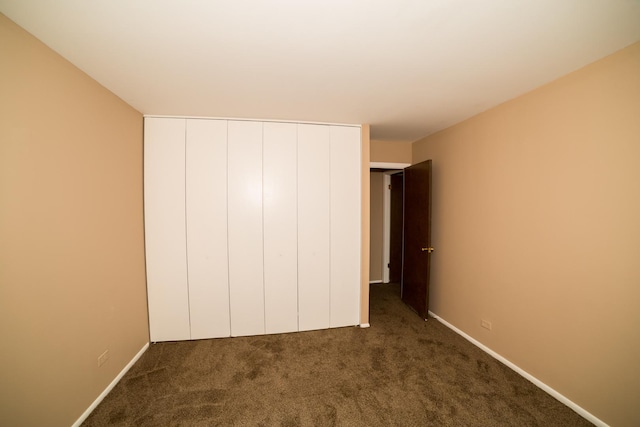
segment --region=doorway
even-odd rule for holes
[[[397,280],[390,278],[390,265],[394,262],[391,257],[401,250],[396,248],[392,256],[392,242],[395,246],[402,238],[402,229],[397,227],[392,230],[392,176],[402,174],[404,168],[409,167],[410,163],[393,163],[371,162],[370,167],[371,176],[375,174],[379,175],[372,180],[371,211],[371,222],[372,228],[371,233],[370,274],[370,283],[386,283],[400,281],[399,276]],[[396,190],[403,188],[395,186]]]
[[[381,181],[377,175],[376,180],[372,179],[371,200],[378,199],[375,191],[383,191],[383,231],[382,236],[383,244],[382,256],[370,257],[370,265],[376,267],[382,258],[382,279],[370,280],[370,283],[399,283],[401,287],[401,299],[421,317],[426,320],[428,316],[429,282],[431,253],[432,254],[430,225],[431,219],[431,159],[400,169],[391,169],[387,164],[385,168],[371,168],[371,177],[375,173],[385,178]],[[379,234],[373,219],[374,212],[379,216],[372,205],[372,215],[371,248],[378,247],[378,242],[374,242],[375,236]],[[373,185],[374,182],[384,184],[381,189],[379,184]]]
[[[390,212],[389,219],[389,252],[388,273],[388,281],[393,282],[400,283],[402,275],[403,226],[404,217],[403,212],[404,180],[404,172],[398,172],[390,175],[390,184],[389,189],[390,193],[389,202],[389,208]]]

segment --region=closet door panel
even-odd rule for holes
[[[330,126],[298,124],[298,270],[299,330],[321,329],[330,327],[330,165]]]
[[[331,221],[331,250],[331,327],[339,327],[359,324],[360,307],[361,239],[361,146],[360,127],[331,126]]]
[[[147,273],[150,337],[152,342],[162,341],[185,340],[190,338],[190,328],[187,276],[185,220],[185,119],[145,118],[144,167],[145,237]]]
[[[227,121],[221,120],[188,119],[186,131],[186,197],[188,276],[189,299],[191,326],[191,339],[200,339],[230,336],[229,298],[227,242]]]
[[[228,233],[229,275],[231,336],[265,334],[264,309],[263,262],[262,186],[262,122],[228,121]]]
[[[265,325],[266,333],[280,333],[298,331],[297,253],[297,125],[288,123],[264,123],[263,150],[263,210],[264,232],[264,281],[265,303]]]

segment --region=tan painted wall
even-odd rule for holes
[[[383,246],[382,242],[383,236],[383,207],[382,203],[383,191],[383,179],[381,173],[371,173],[370,181],[371,183],[371,198],[370,251],[369,256],[370,268],[369,272],[371,281],[383,280],[382,260],[383,252]],[[393,163],[403,163],[410,164],[412,159],[412,144],[405,142],[370,140],[370,162]],[[375,191],[374,185],[379,187],[380,191]]]
[[[0,426],[70,426],[81,415],[148,340],[143,238],[142,173],[142,115],[16,25],[0,14],[0,333],[2,344],[0,355]],[[98,369],[97,358],[107,348],[111,358]]]
[[[433,244],[436,249],[432,264],[431,310],[612,426],[640,426],[640,308],[640,43],[636,44],[540,88],[413,144],[413,163],[433,158]],[[480,327],[481,318],[493,322],[491,332]]]
[[[384,175],[380,172],[370,172],[370,260],[369,281],[381,281],[383,277],[382,261],[383,257],[383,195]]]
[[[362,167],[361,169],[362,175],[361,179],[362,183],[362,230],[361,273],[361,315],[360,313],[361,324],[369,324],[369,261],[370,239],[370,182],[369,178],[370,148],[370,126],[367,124],[363,124],[361,133],[362,143]]]
[[[411,163],[412,159],[412,144],[407,142],[382,141],[376,140],[371,140],[371,162],[405,163]]]

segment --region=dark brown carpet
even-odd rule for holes
[[[398,285],[373,285],[371,291],[371,329],[349,328],[277,335],[153,344],[83,424],[87,426],[299,426],[587,426],[591,424],[538,388],[435,320],[422,321],[399,300]]]

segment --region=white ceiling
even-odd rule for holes
[[[197,0],[0,0],[0,11],[144,114],[226,117],[371,124],[372,139],[412,141],[446,127],[521,94],[640,40],[640,0]]]

